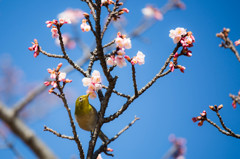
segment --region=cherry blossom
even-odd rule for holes
[[[29,51],[34,51],[34,57],[36,58],[39,54],[40,50],[39,52],[39,45],[37,39],[34,39],[34,43],[32,42],[33,45],[27,49],[31,50]]]
[[[101,79],[100,72],[96,70],[94,70],[90,79],[89,77],[85,77],[82,79],[83,85],[84,86],[89,88],[87,89],[86,93],[90,95],[90,98],[96,98],[96,91],[100,90],[101,89],[102,89]]]
[[[79,9],[74,9],[68,8],[70,9],[67,9],[59,14],[58,15],[59,20],[61,18],[68,19],[74,24],[78,23],[83,17],[83,11]]]
[[[146,7],[142,9],[142,11],[143,15],[147,18],[155,18],[157,20],[162,20],[163,19],[163,15],[160,10],[150,5],[147,5]]]
[[[51,85],[52,87],[49,91],[49,93],[52,93],[57,86],[57,82],[71,83],[73,81],[69,79],[66,79],[66,74],[65,72],[61,72],[59,71],[62,66],[62,63],[59,63],[56,69],[55,68],[53,69],[48,68],[47,70],[49,74],[50,72],[50,78],[54,80],[50,81],[46,81],[45,80],[44,85],[47,86]]]
[[[91,30],[90,24],[89,26],[86,22],[88,21],[85,19],[83,19],[82,21],[82,25],[81,23],[80,27],[83,32],[87,32]]]
[[[193,116],[192,120],[194,123],[198,121],[199,121],[198,126],[202,126],[204,121],[205,119],[206,121],[206,118],[207,114],[205,110],[201,113],[200,112],[200,116],[194,117]]]
[[[58,31],[58,30],[54,25],[51,30],[52,34],[52,38],[57,38],[59,36]]]
[[[119,32],[118,31],[117,38],[115,38],[115,42],[117,46],[117,47],[121,48],[130,49],[131,47],[131,42],[130,38],[126,38],[126,35],[123,35]]]
[[[240,39],[234,42],[235,46],[236,46],[240,45]]]
[[[145,55],[140,51],[138,51],[137,56],[134,56],[132,60],[131,61],[131,62],[133,65],[139,63],[137,64],[141,65],[145,63]]]
[[[182,36],[186,35],[187,34],[186,29],[178,27],[174,30],[172,28],[170,31],[169,37],[173,39],[174,43],[177,43],[181,40]]]

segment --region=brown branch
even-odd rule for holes
[[[99,149],[94,152],[93,158],[96,158],[100,153],[105,151],[107,146],[108,145],[112,142],[116,140],[119,136],[133,125],[136,121],[140,119],[141,118],[139,118],[135,116],[134,120],[125,127],[120,131],[113,137],[107,142],[102,145]]]
[[[39,47],[39,51],[43,54],[49,57],[58,58],[64,58],[64,56],[63,55],[59,55],[48,53],[45,51],[41,49],[43,48]]]
[[[6,145],[5,149],[6,148],[8,148],[13,152],[17,159],[24,159],[21,154],[16,148],[13,143],[8,140],[7,137],[8,136],[5,136],[0,130],[0,135],[4,141]]]
[[[74,140],[76,143],[77,144],[80,155],[80,158],[83,159],[85,158],[84,155],[83,147],[82,146],[79,139],[77,134],[76,129],[73,118],[71,114],[71,111],[67,103],[67,101],[65,97],[65,94],[63,93],[63,89],[60,85],[59,81],[58,80],[58,74],[56,78],[57,83],[57,87],[60,93],[60,96],[59,96],[62,100],[62,101],[64,104],[64,106],[67,111],[69,118],[72,129],[72,132],[74,136]]]
[[[162,74],[166,68],[169,64],[171,59],[172,59],[174,55],[177,51],[181,45],[179,42],[177,45],[166,61],[164,65],[161,69],[157,75],[156,73],[156,76],[149,82],[139,91],[139,95],[141,95],[143,93],[150,87],[155,83],[158,78],[162,77]]]
[[[233,136],[233,134],[230,134],[230,133],[226,131],[221,129],[217,124],[213,122],[209,119],[207,117],[206,121],[218,129],[219,131],[220,132],[228,136],[231,136],[236,138],[240,138],[240,135],[236,134]]]
[[[113,9],[109,15],[106,22],[104,26],[101,34],[101,38],[103,38],[104,34],[108,27],[108,26],[110,23],[112,19],[112,18],[114,15],[116,11],[119,7],[117,4],[119,3],[117,2],[114,3],[114,8]]]
[[[229,96],[233,99],[231,100],[238,102],[236,103],[240,104],[240,95],[237,96],[232,94],[229,94]]]
[[[234,53],[240,63],[240,56],[232,41],[229,39],[228,35],[230,31],[229,29],[224,28],[222,32],[216,34],[217,37],[221,38],[224,42],[221,43],[223,44],[218,45],[221,47],[228,48]]]
[[[13,106],[14,110],[14,112],[16,115],[20,113],[19,112],[25,108],[30,102],[34,100],[36,96],[43,92],[47,87],[45,85],[41,84],[40,84],[33,89],[22,99]],[[77,65],[81,66],[89,59],[89,55],[85,56],[87,55],[84,56],[75,62]],[[70,65],[67,66],[62,69],[62,72],[69,73],[73,71],[75,69]]]
[[[128,99],[130,98],[130,96],[119,92],[113,89],[113,93],[114,93],[120,96],[124,97]],[[104,85],[102,85],[102,88],[107,89],[108,89],[108,87]]]
[[[132,76],[133,84],[136,98],[138,96],[138,92],[136,78],[136,73],[134,65],[132,65]]]
[[[160,70],[158,74],[156,74],[156,76],[149,82],[139,91],[138,92],[138,96],[133,95],[132,97],[128,99],[126,103],[115,113],[104,119],[104,122],[109,122],[115,119],[124,112],[135,99],[142,94],[156,82],[156,80],[160,78],[161,77],[163,77],[171,72],[170,69],[164,73],[163,73],[166,68],[170,62],[170,61],[173,57],[173,56],[177,51],[181,45],[179,42],[177,45],[166,61],[164,65]]]
[[[57,25],[57,26],[59,37],[60,44],[62,52],[64,56],[64,60],[65,58],[71,66],[72,64],[72,66],[86,77],[87,77],[87,75],[84,70],[70,59],[65,50],[64,43],[63,42],[62,35],[60,29],[60,25]]]
[[[48,126],[44,126],[44,131],[48,131],[59,137],[71,140],[74,140],[74,137],[70,136],[63,135],[52,129],[47,127]]]
[[[114,40],[104,45],[103,48],[109,47],[110,46],[115,43],[115,38]]]
[[[37,156],[40,158],[42,158],[55,159],[56,157],[53,153],[34,133],[29,127],[22,122],[18,117],[14,115],[14,111],[11,109],[7,108],[4,104],[0,102],[0,118],[6,123],[13,133],[21,139],[35,154]]]

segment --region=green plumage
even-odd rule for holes
[[[97,122],[98,116],[96,109],[90,104],[88,98],[89,94],[87,95],[83,95],[78,97],[75,104],[75,118],[78,123],[79,127],[83,129],[84,130],[88,131],[93,132],[93,131],[95,127]],[[103,142],[106,142],[108,139],[106,135],[101,131],[100,130],[99,136]]]

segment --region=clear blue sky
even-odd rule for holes
[[[196,41],[192,50],[194,55],[190,58],[185,57],[180,59],[179,64],[185,66],[186,70],[184,74],[177,70],[156,82],[154,86],[132,104],[125,114],[112,123],[103,126],[103,130],[109,137],[113,136],[133,119],[136,114],[141,119],[109,147],[114,149],[115,158],[122,159],[144,159],[148,158],[153,159],[162,157],[171,145],[168,140],[168,135],[172,133],[187,139],[187,148],[186,159],[215,159],[235,159],[240,158],[240,140],[220,134],[217,129],[207,123],[200,127],[193,123],[191,118],[198,115],[203,110],[207,110],[209,119],[217,121],[214,113],[209,110],[208,105],[221,104],[225,105],[221,113],[226,124],[235,132],[240,132],[239,105],[235,111],[231,105],[230,93],[237,94],[240,88],[239,84],[240,78],[239,70],[240,66],[232,51],[217,47],[221,40],[214,35],[225,27],[231,28],[230,37],[234,41],[240,39],[240,31],[239,14],[236,14],[239,9],[240,2],[235,0],[222,1],[216,0],[209,1],[205,0],[197,1],[185,0],[186,10],[175,10],[168,13],[164,16],[164,20],[158,23],[141,36],[148,39],[150,43],[146,44],[135,38],[132,42],[132,49],[127,52],[132,57],[139,49],[147,56],[145,65],[137,66],[137,79],[139,87],[144,86],[159,70],[175,46],[169,36],[169,30],[178,27],[183,27],[193,32]],[[55,19],[57,14],[68,8],[79,8],[89,13],[86,5],[79,0],[70,0],[34,1],[0,0],[0,17],[1,21],[0,30],[0,54],[10,53],[15,65],[23,70],[25,81],[34,82],[42,82],[48,74],[46,69],[55,67],[60,61],[42,56],[36,58],[27,50],[34,38],[38,39],[40,44],[45,50],[55,53],[61,53],[51,37],[50,29],[46,27],[45,21]],[[45,118],[29,124],[39,137],[48,144],[59,158],[65,159],[78,154],[77,147],[74,142],[61,139],[47,132],[43,132],[43,126],[46,125],[64,134],[71,135],[71,130],[67,114],[64,108],[61,104],[57,109],[48,114]],[[160,8],[166,1],[149,0],[129,1],[124,5],[131,11],[126,16],[128,23],[126,29],[128,33],[138,25],[141,19],[141,9],[147,4],[154,4]],[[132,92],[129,88],[132,84],[129,78],[131,70],[129,66],[122,69],[117,68],[115,72],[119,75],[117,89],[122,92]],[[79,95],[84,94],[86,89],[82,85],[81,80],[82,76],[78,73],[74,73],[69,76],[75,81],[68,86],[75,86],[71,89],[75,92],[68,98],[73,112],[74,108],[74,100]],[[19,139],[14,140],[17,147],[26,158],[34,158],[34,156]],[[107,114],[111,114],[121,107],[116,97],[111,100]],[[78,129],[78,134],[86,150],[90,134]],[[13,158],[11,151],[0,150],[0,155],[4,158]],[[91,44],[92,36],[90,32],[80,34],[84,39]],[[81,56],[79,49],[68,53],[73,57]],[[109,31],[105,40],[110,42],[110,38],[115,37],[115,33]],[[97,100],[90,100],[99,109]],[[97,64],[94,69],[100,69]],[[71,30],[66,26],[65,31]]]

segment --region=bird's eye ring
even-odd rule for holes
[[[80,103],[82,100],[81,96],[79,99]]]

